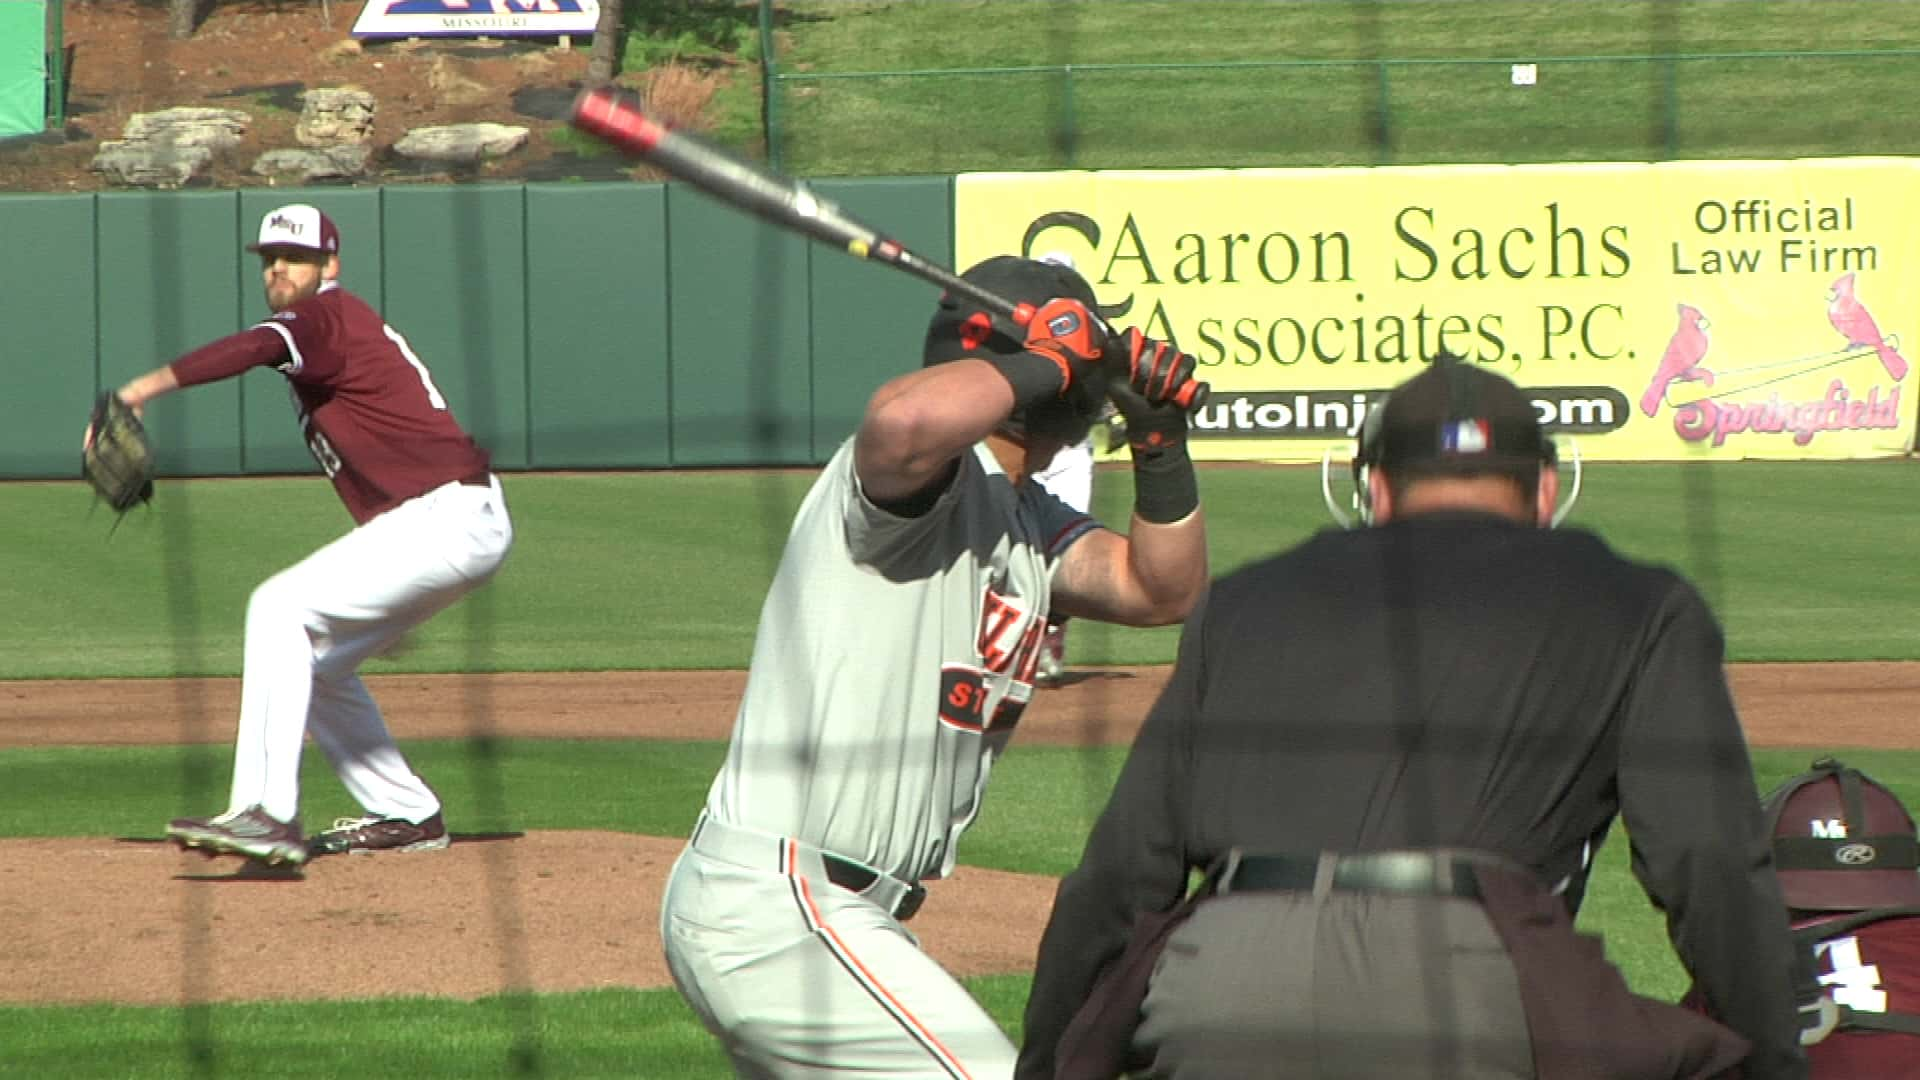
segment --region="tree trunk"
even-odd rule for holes
[[[586,78],[587,87],[595,87],[607,85],[618,74],[624,0],[601,0],[591,49]]]
[[[175,40],[183,40],[191,37],[195,31],[200,0],[168,0],[169,17],[168,24],[168,36]]]

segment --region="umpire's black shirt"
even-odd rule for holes
[[[1724,676],[1722,634],[1699,594],[1675,573],[1623,560],[1590,532],[1529,528],[1487,515],[1446,513],[1414,516],[1351,532],[1326,531],[1290,551],[1220,579],[1186,626],[1174,675],[1144,725],[1078,868],[1063,881],[1041,946],[1027,1016],[1020,1076],[1051,1076],[1053,1046],[1102,967],[1122,949],[1135,912],[1167,910],[1185,890],[1189,868],[1205,866],[1226,849],[1302,853],[1452,846],[1500,852],[1535,869],[1549,885],[1571,878],[1575,904],[1587,860],[1618,813],[1632,838],[1633,869],[1654,903],[1666,912],[1673,947],[1724,1023],[1754,1043],[1748,1080],[1800,1075],[1787,925],[1747,751]]]

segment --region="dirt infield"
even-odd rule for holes
[[[547,991],[666,985],[655,928],[660,887],[680,840],[601,832],[462,835],[455,821],[455,845],[440,854],[322,858],[296,877],[250,875],[241,860],[206,860],[149,840],[96,838],[0,841],[0,922],[12,928],[13,951],[0,970],[0,1003],[155,1003],[423,995],[471,998],[513,990]],[[404,739],[481,737],[720,739],[726,736],[744,675],[738,672],[617,673],[368,677],[374,693]],[[0,682],[0,747],[229,742],[239,700],[236,679]],[[1894,719],[1920,713],[1920,663],[1734,665],[1729,674],[1752,743],[1768,747],[1903,748],[1919,742]],[[942,964],[962,975],[1028,970],[1051,898],[1052,879],[962,867],[954,879],[934,884],[929,902],[911,926]],[[1167,676],[1164,667],[1081,672],[1068,686],[1041,693],[1022,721],[1018,744],[1097,745],[1130,739]],[[271,942],[288,935],[303,946],[265,956]]]

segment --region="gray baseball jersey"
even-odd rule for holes
[[[956,477],[932,509],[920,517],[902,518],[872,504],[859,488],[850,438],[831,460],[800,508],[762,612],[747,684],[726,761],[708,794],[707,813],[719,821],[797,839],[907,880],[945,876],[954,866],[956,840],[976,815],[994,758],[1004,748],[1031,693],[1033,670],[1048,611],[1051,579],[1062,552],[1097,524],[1030,481],[1014,488],[984,444],[961,457]]]

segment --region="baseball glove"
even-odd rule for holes
[[[91,438],[83,451],[82,474],[100,498],[119,514],[124,514],[138,504],[150,500],[153,493],[154,462],[152,448],[141,419],[115,392],[101,394],[94,404],[90,424]]]

